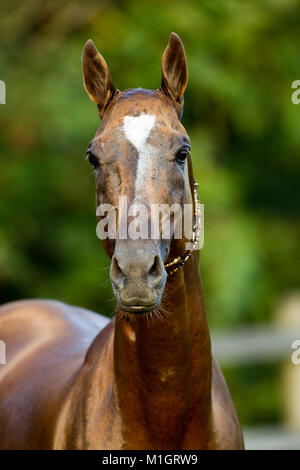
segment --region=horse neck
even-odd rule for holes
[[[210,409],[211,391],[211,354],[210,339],[204,306],[201,281],[198,263],[198,256],[195,252],[185,266],[172,277],[168,277],[162,300],[160,314],[162,318],[145,316],[140,317],[126,316],[117,311],[116,316],[114,344],[114,382],[115,394],[122,421],[127,429],[138,428],[140,423],[147,423],[147,431],[160,442],[178,443],[180,439],[190,415],[195,413],[196,404],[198,408],[197,412],[204,415],[198,418],[204,422]],[[141,440],[143,439],[143,429],[139,429]]]

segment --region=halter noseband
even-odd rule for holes
[[[188,260],[191,256],[195,249],[199,241],[200,236],[201,224],[201,212],[199,198],[197,190],[199,184],[194,179],[194,219],[195,223],[193,227],[192,241],[192,245],[191,249],[185,251],[184,253],[165,265],[168,275],[171,276],[181,268]]]

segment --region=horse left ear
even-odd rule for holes
[[[163,54],[161,63],[162,73],[162,81],[161,88],[166,95],[172,100],[176,108],[178,114],[180,119],[182,114],[184,101],[183,96],[188,80],[188,76],[185,52],[183,45],[178,35],[173,32],[170,37],[168,45]]]

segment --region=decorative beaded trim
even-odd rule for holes
[[[195,203],[194,217],[195,223],[193,227],[192,244],[191,249],[185,251],[184,253],[165,265],[166,270],[168,271],[168,275],[171,276],[180,269],[188,260],[192,254],[196,247],[199,241],[200,236],[201,224],[201,212],[199,198],[197,190],[199,184],[194,179],[194,205]],[[172,268],[170,271],[167,269]]]

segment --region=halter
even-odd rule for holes
[[[201,212],[198,192],[197,191],[199,184],[194,179],[194,219],[195,223],[193,227],[193,232],[191,241],[192,245],[191,249],[187,250],[181,255],[176,258],[170,262],[164,265],[167,271],[169,276],[171,276],[181,268],[188,260],[191,256],[195,249],[199,241],[200,236],[201,224]]]

